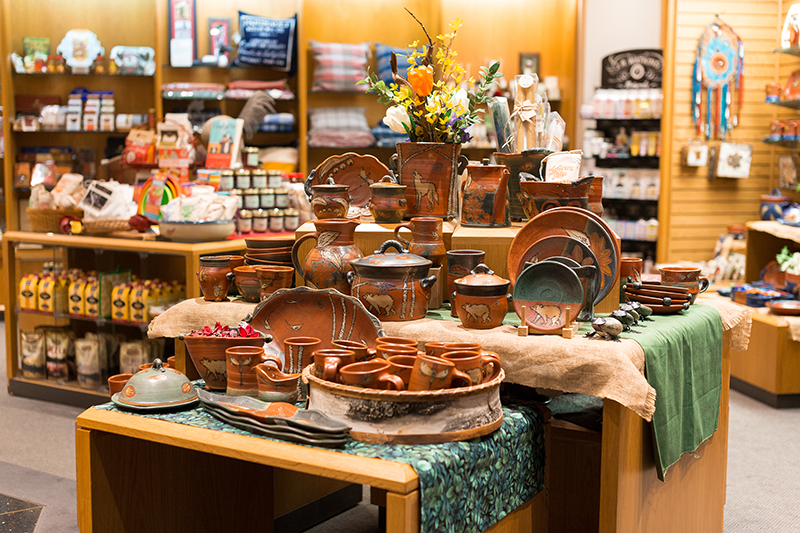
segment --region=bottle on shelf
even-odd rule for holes
[[[105,72],[104,60],[102,55],[98,54],[94,61],[93,66],[93,74],[104,74]]]

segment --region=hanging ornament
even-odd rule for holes
[[[738,120],[743,101],[744,61],[744,46],[742,41],[729,25],[725,24],[718,15],[714,22],[707,26],[699,39],[693,71],[691,107],[691,113],[696,126],[697,136],[704,136],[706,140],[715,139],[725,139],[732,128],[738,125]]]

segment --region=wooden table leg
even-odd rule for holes
[[[420,528],[419,515],[419,501],[420,493],[416,490],[406,494],[401,494],[389,492],[386,495],[386,533],[418,533]]]
[[[75,441],[76,449],[76,467],[78,526],[81,533],[89,533],[93,532],[92,521],[91,477],[90,431],[81,428],[77,428]]]

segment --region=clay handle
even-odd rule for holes
[[[335,382],[335,378],[342,360],[336,357],[327,357],[324,361],[324,368],[322,378],[326,381]]]
[[[316,233],[311,233],[303,236],[296,240],[294,244],[291,252],[291,256],[293,265],[297,272],[301,274],[306,281],[311,282],[311,277],[306,271],[300,264],[298,256],[299,249],[302,242],[310,238],[317,239]]]
[[[473,386],[473,382],[469,375],[459,370],[454,368],[452,371],[453,380],[452,378],[452,386],[457,387],[461,386],[468,387]],[[460,382],[462,385],[456,385],[456,382]]]
[[[501,368],[501,364],[499,359],[496,355],[482,354],[481,357],[481,362],[483,369],[483,376],[484,374],[483,382],[491,381],[495,379],[499,376]],[[487,377],[486,366],[490,364],[492,365],[492,373]]]
[[[467,166],[469,163],[469,159],[463,154],[462,153],[459,157],[457,169],[457,174],[460,175],[465,171]]]
[[[225,277],[228,281],[233,282],[235,279],[235,272],[232,271],[225,274]]]
[[[481,273],[490,275],[494,275],[494,272],[484,263],[479,263],[471,272],[471,274]]]
[[[709,278],[702,277],[698,279],[700,284],[699,287],[699,293],[702,293],[706,291],[709,287],[710,283],[708,279]]]
[[[380,383],[385,383],[388,385],[387,389],[400,390],[405,390],[405,384],[403,380],[398,376],[394,374],[387,373],[380,376],[377,380]]]
[[[312,188],[311,190],[311,185],[315,178],[316,174],[316,169],[312,169],[304,183],[304,192],[309,200],[310,201],[313,195]]]
[[[407,247],[409,247],[411,243],[407,240],[403,239],[399,234],[400,230],[404,228],[411,231],[411,223],[402,223],[397,226],[394,230],[394,235],[397,240]]]
[[[408,250],[404,248],[400,242],[393,240],[387,240],[380,246],[378,250],[373,253],[377,254],[381,254],[385,253],[390,248],[394,248],[400,253],[408,253]]]
[[[420,280],[420,284],[423,290],[429,293],[431,289],[438,279],[437,276],[433,275]]]
[[[398,175],[398,154],[396,153],[390,157],[389,166],[389,168],[393,171],[395,175]]]
[[[274,355],[267,354],[265,353],[261,358],[261,363],[273,362],[277,368],[281,371],[283,370],[283,364],[280,358]]]

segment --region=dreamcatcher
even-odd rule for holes
[[[725,24],[718,15],[716,20],[705,29],[699,40],[693,74],[691,109],[698,136],[705,136],[706,140],[713,139],[725,139],[730,130],[738,124],[738,116],[741,110],[743,99],[743,88],[744,46],[742,41],[729,25]],[[735,100],[736,106],[733,112],[733,105]]]

